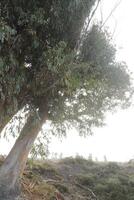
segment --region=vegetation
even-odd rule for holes
[[[95,162],[91,160],[87,160],[80,157],[74,158],[66,158],[55,162],[47,160],[46,162],[37,160],[32,163],[32,165],[28,164],[25,171],[21,182],[22,188],[21,196],[25,200],[43,200],[41,199],[50,200],[61,199],[57,197],[62,197],[62,199],[79,200],[85,199],[100,200],[134,200],[134,167],[133,163],[126,163],[104,162]],[[49,165],[49,170],[47,169]]]
[[[82,1],[70,0],[66,1],[62,0],[28,0],[10,0],[8,1],[4,0],[0,2],[0,114],[0,132],[11,120],[13,123],[21,122],[21,127],[19,130],[19,136],[14,146],[0,169],[0,198],[5,198],[9,199],[10,194],[15,194],[19,183],[19,178],[23,173],[29,153],[37,136],[46,120],[50,120],[53,133],[64,135],[69,127],[74,126],[79,130],[80,134],[91,134],[93,126],[102,126],[104,122],[105,113],[119,106],[124,107],[128,106],[132,92],[130,75],[127,68],[126,64],[122,62],[120,63],[116,62],[115,56],[116,48],[111,42],[110,36],[106,30],[101,30],[98,24],[93,26],[90,30],[86,27],[87,32],[83,32],[85,21],[87,20],[91,21],[90,17],[94,11],[94,6],[100,0],[86,0]],[[10,134],[15,134],[10,127]],[[40,139],[40,146],[43,147],[43,143]]]

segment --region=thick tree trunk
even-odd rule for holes
[[[5,161],[1,168],[0,169],[0,199],[4,200],[6,199],[10,200],[9,196],[12,196],[11,199],[14,200],[13,196],[16,194],[17,194],[19,183],[19,179],[22,174],[25,167],[28,155],[35,140],[42,126],[42,124],[44,121],[41,122],[37,120],[37,117],[35,120],[35,116],[30,116],[27,121],[20,134],[20,135],[17,140],[9,154],[5,160]]]

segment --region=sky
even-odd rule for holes
[[[109,161],[128,161],[134,157],[134,147],[133,143],[134,139],[134,128],[133,124],[134,114],[134,106],[126,110],[119,111],[115,114],[108,114],[106,118],[106,126],[102,128],[95,128],[93,136],[89,136],[85,138],[83,137],[79,137],[75,129],[71,130],[68,134],[68,136],[61,141],[57,138],[53,138],[49,145],[50,153],[53,154],[57,153],[59,156],[62,152],[62,157],[70,156],[74,156],[78,154],[82,156],[87,157],[92,153],[93,159],[104,160],[105,155]],[[126,61],[129,68],[134,73],[134,53],[133,49],[134,45],[134,28],[133,24],[134,14],[133,10],[134,6],[134,1],[130,0],[122,0],[120,4],[116,10],[107,22],[106,24],[109,28],[110,32],[114,32],[113,39],[117,46],[118,51],[117,55],[117,59],[120,60]],[[103,14],[103,22],[105,20],[115,5],[120,0],[101,0],[101,10],[99,6],[95,18],[100,19],[100,9]],[[7,154],[13,145],[13,141],[9,143],[5,140],[0,140],[0,153]]]

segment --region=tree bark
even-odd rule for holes
[[[25,167],[28,156],[29,153],[36,138],[38,134],[41,129],[43,123],[44,123],[43,119],[42,121],[38,121],[37,116],[31,115],[33,116],[29,116],[29,117],[21,132],[12,149],[7,157],[4,162],[1,168],[0,169],[0,199],[4,200],[9,199],[7,200],[11,199],[9,197],[10,195],[12,200],[15,198],[13,196],[17,195],[17,191],[19,191],[18,186],[19,188],[19,179],[22,174]]]

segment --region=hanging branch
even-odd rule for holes
[[[102,0],[98,0],[96,5],[91,15],[92,16],[89,16],[88,22],[86,27],[84,31],[86,35],[87,32],[92,19],[93,19],[94,16],[98,8],[99,4],[101,1]]]
[[[102,0],[100,3],[100,11],[101,19],[101,23],[103,23],[103,17],[102,4]]]
[[[101,0],[97,0],[97,3],[94,9],[91,14],[91,15],[88,16],[88,21],[85,28],[83,28],[82,32],[84,33],[81,33],[81,36],[76,46],[76,52],[78,52],[80,48],[81,44],[83,40],[83,39],[87,33],[88,31],[89,26],[96,12],[100,2],[101,2]]]
[[[113,14],[117,8],[118,8],[122,1],[123,0],[121,0],[117,3],[116,4],[109,14],[100,28],[101,29],[102,29],[110,18]]]
[[[113,31],[113,33],[111,35],[112,39],[114,36],[116,31],[117,25],[117,20],[115,18],[115,25]]]

